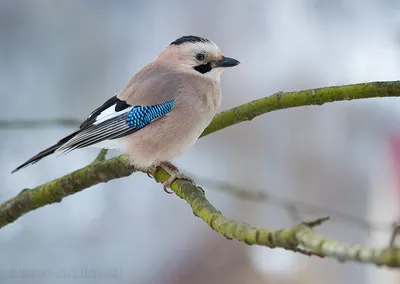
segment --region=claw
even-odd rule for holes
[[[176,175],[172,174],[171,175],[163,184],[163,187],[164,191],[168,194],[173,194],[174,192],[167,189],[170,185],[176,178]]]
[[[157,168],[157,165],[153,166],[149,167],[149,168],[146,172],[147,176],[151,178],[155,178],[154,177],[151,173],[153,171]]]
[[[174,192],[173,191],[169,191],[167,187],[165,186],[163,186],[164,192],[168,194],[173,194]]]
[[[167,187],[170,187],[171,183],[176,179],[182,179],[186,180],[190,182],[194,185],[196,185],[196,182],[195,184],[194,180],[180,172],[179,171],[175,166],[168,162],[164,162],[160,163],[160,165],[162,168],[170,174],[170,176],[167,181],[166,180],[163,184],[164,191],[169,194],[172,194],[173,192],[167,190]]]

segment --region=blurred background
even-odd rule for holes
[[[222,80],[223,98],[222,110],[277,92],[381,80],[397,80],[400,74],[400,2],[388,0],[363,0],[341,1],[319,0],[263,0],[142,1],[38,0],[24,1],[0,0],[0,121],[69,118],[83,120],[95,108],[124,87],[129,78],[172,41],[183,35],[193,34],[211,39],[219,45],[224,54],[239,59],[242,64],[223,73]],[[228,217],[262,227],[275,228],[290,226],[301,220],[330,215],[334,218],[317,231],[340,241],[380,247],[388,244],[391,223],[400,217],[400,109],[399,98],[334,103],[318,107],[305,107],[270,113],[203,138],[184,156],[174,162],[182,171],[194,176],[198,184],[204,187],[209,200]],[[263,283],[400,283],[400,273],[389,269],[304,256],[277,249],[272,250],[227,240],[213,231],[194,215],[186,203],[175,196],[165,194],[161,185],[138,172],[129,177],[98,185],[67,198],[61,202],[29,213],[0,231],[0,278],[2,283],[240,283],[256,284]],[[27,187],[31,188],[89,164],[99,152],[95,149],[78,150],[66,156],[48,158],[15,174],[9,174],[19,164],[73,130],[75,126],[12,129],[3,124],[0,130],[0,202],[6,201]],[[268,193],[269,199],[236,198],[232,190],[243,190],[250,194]],[[119,154],[111,151],[109,157]]]

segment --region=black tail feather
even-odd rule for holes
[[[13,170],[11,173],[14,173],[21,169],[26,167],[37,162],[43,158],[54,153],[55,151],[69,140],[79,132],[79,130],[75,132],[74,132],[62,139],[57,143],[46,149],[40,152]]]

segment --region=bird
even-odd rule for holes
[[[237,66],[240,62],[236,59],[224,56],[217,45],[211,40],[197,36],[189,35],[180,37],[172,42],[159,53],[152,62],[142,67],[128,82],[121,90],[93,111],[82,123],[77,130],[63,138],[53,145],[40,152],[13,170],[12,173],[37,162],[43,158],[55,153],[66,154],[74,150],[88,147],[92,147],[121,150],[127,157],[129,164],[148,173],[160,166],[171,175],[163,184],[165,191],[175,179],[185,179],[190,181],[194,184],[193,180],[180,172],[170,161],[182,155],[193,146],[218,111],[222,100],[222,94],[220,86],[220,77],[225,68]]]

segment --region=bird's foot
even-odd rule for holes
[[[152,172],[154,172],[157,167],[157,165],[153,165],[147,169],[146,173],[148,177],[153,178],[154,178],[154,175],[153,177]]]
[[[167,189],[175,179],[182,179],[186,180],[190,182],[194,185],[196,185],[195,181],[191,178],[182,173],[179,172],[178,168],[169,162],[165,161],[167,162],[162,162],[160,163],[160,167],[161,167],[170,174],[170,176],[163,184],[164,191],[169,194],[170,194],[174,193],[172,191],[168,191]]]
[[[170,176],[171,175],[168,179],[168,180],[163,183],[163,187],[165,192],[169,194],[175,193],[172,191],[170,191],[166,188],[170,187],[171,183],[176,179],[181,179],[186,180],[190,182],[194,185],[196,185],[195,184],[194,180],[184,174],[179,172],[171,173],[169,172]]]

